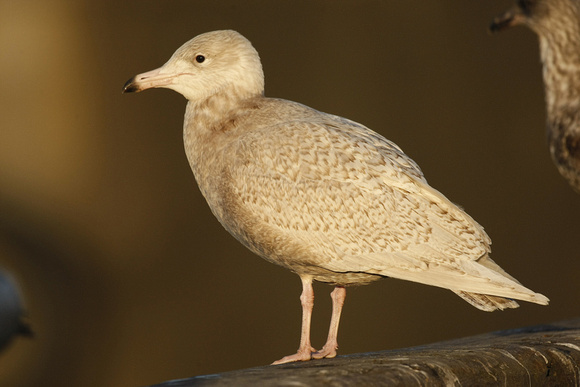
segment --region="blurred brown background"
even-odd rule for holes
[[[301,285],[298,277],[251,254],[220,227],[201,197],[184,155],[181,133],[185,99],[171,90],[155,90],[136,95],[121,95],[122,84],[132,75],[161,66],[180,45],[199,33],[226,28],[236,29],[250,39],[261,54],[266,76],[266,95],[290,99],[361,122],[396,142],[422,167],[429,182],[483,224],[494,241],[492,258],[527,286],[552,298],[549,308],[525,303],[518,310],[490,313],[478,311],[448,291],[397,280],[387,280],[349,291],[340,330],[340,354],[400,348],[492,331],[578,317],[580,198],[555,171],[545,142],[543,89],[536,36],[522,27],[491,37],[486,31],[489,21],[512,4],[505,0],[371,1],[123,1],[1,0],[0,5],[0,265],[19,279],[36,338],[18,340],[0,355],[0,386],[131,386],[267,364],[296,350],[299,338]],[[324,343],[330,314],[329,286],[317,285],[312,339],[316,347]]]

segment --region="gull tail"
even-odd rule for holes
[[[453,290],[453,292],[478,309],[489,312],[497,310],[501,310],[520,307],[518,303],[512,299],[503,297],[463,291],[457,290]],[[518,286],[522,284],[510,275],[498,265],[487,255],[478,260],[478,263],[500,274],[518,284]],[[549,299],[543,295],[524,288],[527,292],[522,295],[518,295],[518,299],[543,305],[547,305],[549,303]]]
[[[501,297],[475,293],[471,293],[462,291],[452,291],[473,306],[479,309],[484,311],[491,312],[497,310],[501,310],[513,308],[518,308],[519,304],[515,301],[511,299]]]

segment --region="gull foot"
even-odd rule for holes
[[[337,347],[335,346],[324,346],[322,349],[316,352],[312,353],[312,358],[315,359],[329,358],[333,358],[337,356]]]
[[[307,361],[311,360],[312,353],[314,353],[317,351],[312,347],[308,350],[301,350],[300,348],[296,354],[286,356],[281,359],[274,362],[271,364],[274,365],[283,364],[292,362],[301,361]]]

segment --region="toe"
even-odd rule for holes
[[[301,361],[309,361],[311,358],[312,352],[316,351],[312,348],[310,352],[310,350],[306,351],[300,351],[300,350],[295,354],[286,356],[281,359],[274,362],[271,364],[274,365],[283,364],[292,362]]]

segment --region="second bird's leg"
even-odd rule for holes
[[[333,306],[328,338],[326,343],[322,349],[312,354],[312,357],[316,359],[327,358],[332,358],[336,356],[338,345],[337,338],[340,318],[346,295],[346,289],[342,286],[336,286],[331,295]]]
[[[311,345],[310,334],[311,319],[314,300],[314,294],[312,284],[312,277],[301,277],[303,288],[300,298],[303,313],[302,314],[302,323],[300,345],[296,354],[290,355],[283,358],[272,363],[272,365],[280,364],[298,361],[306,361],[311,359],[311,354],[316,351]]]

